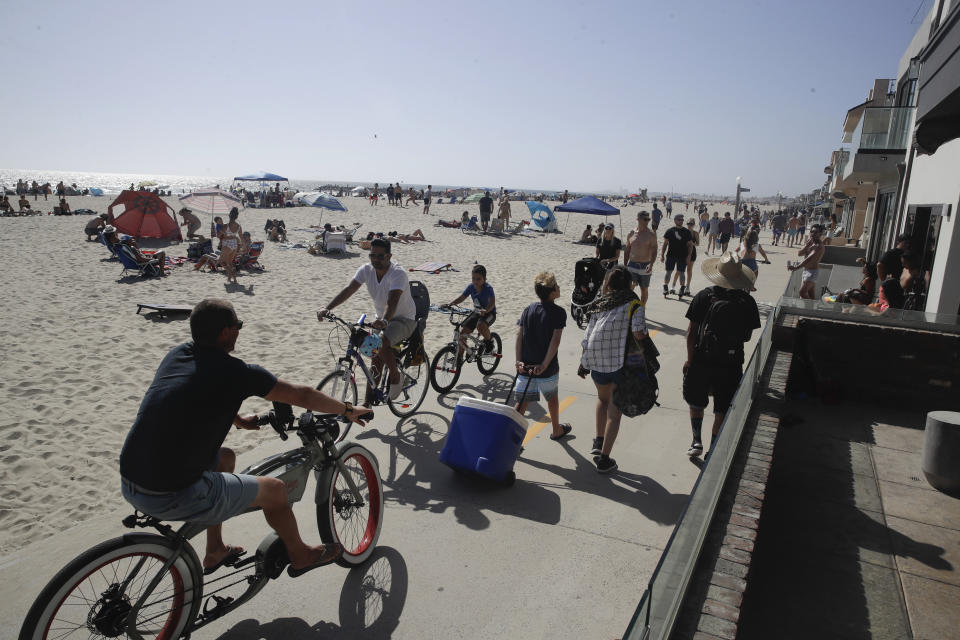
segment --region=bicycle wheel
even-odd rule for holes
[[[405,367],[399,367],[401,378],[402,390],[399,396],[394,400],[388,399],[387,403],[392,413],[399,417],[406,417],[415,413],[423,401],[429,387],[430,371],[429,358],[421,345],[420,350],[420,357],[414,360],[419,364],[411,364]]]
[[[477,358],[477,365],[480,372],[485,375],[492,374],[496,369],[502,357],[502,344],[500,336],[497,333],[491,332],[491,340],[494,347],[493,351],[487,352]]]
[[[317,488],[317,521],[321,538],[325,543],[337,542],[344,546],[344,554],[338,562],[341,566],[350,567],[363,563],[374,550],[382,528],[383,508],[383,494],[378,462],[372,453],[362,446],[350,443],[341,452],[339,459],[359,490],[361,499],[358,503],[338,465],[331,464],[322,472]]]
[[[432,362],[430,369],[430,382],[434,389],[439,393],[445,393],[451,390],[459,379],[461,363],[457,355],[458,348],[454,345],[448,345],[437,352]]]
[[[316,389],[337,400],[344,402],[348,402],[356,407],[357,400],[357,389],[356,384],[348,370],[344,368],[339,368],[329,374],[317,385]]]
[[[200,606],[203,583],[198,567],[184,555],[179,556],[163,575],[159,583],[137,613],[134,630],[128,624],[128,615],[163,565],[175,552],[172,542],[161,536],[148,534],[131,534],[104,542],[84,552],[59,571],[43,590],[28,612],[19,636],[19,640],[42,640],[69,637],[75,631],[92,638],[127,636],[134,631],[145,639],[176,640],[194,619]]]

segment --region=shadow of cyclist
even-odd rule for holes
[[[391,547],[377,547],[363,566],[352,569],[347,575],[341,593],[339,608],[340,625],[325,620],[312,624],[301,618],[288,617],[262,623],[250,618],[239,622],[219,636],[219,640],[317,640],[325,638],[357,638],[384,639],[392,637],[398,625],[406,601],[408,586],[408,573],[406,564],[401,554]]]

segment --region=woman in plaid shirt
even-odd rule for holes
[[[601,297],[596,300],[589,310],[589,320],[582,343],[583,352],[578,373],[582,378],[589,372],[598,392],[596,434],[591,451],[599,473],[609,473],[617,469],[617,463],[609,456],[618,433],[621,413],[612,400],[623,367],[629,331],[639,341],[647,337],[644,310],[633,290],[634,283],[627,268],[619,264],[607,272],[601,290]]]

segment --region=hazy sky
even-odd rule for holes
[[[845,110],[863,101],[875,78],[896,76],[897,64],[932,0],[817,0],[561,2],[489,1],[263,2],[5,1],[0,167],[230,176],[262,169],[301,178],[590,190],[635,190],[730,193],[739,174],[755,194],[793,194],[821,186],[830,151],[838,147]]]

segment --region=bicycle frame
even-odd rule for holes
[[[354,344],[355,332],[360,331],[365,326],[370,326],[365,324],[366,314],[362,314],[358,322],[359,328],[333,316],[332,320],[350,332],[350,337],[345,355],[338,359],[338,365],[349,371],[352,383],[356,384],[355,367],[359,366],[370,388],[376,390],[376,404],[385,404],[388,395],[389,376],[384,375],[384,371],[380,370],[380,378],[378,382],[373,375],[372,366],[368,368],[361,354]]]

